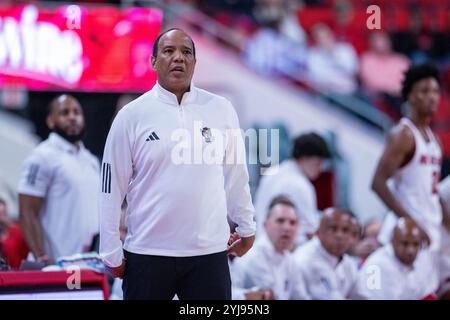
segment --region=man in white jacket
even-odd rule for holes
[[[358,282],[355,297],[365,299],[400,300],[419,300],[434,295],[438,285],[437,273],[432,269],[436,268],[435,258],[432,251],[428,250],[421,250],[422,242],[420,230],[412,219],[408,218],[400,218],[396,224],[391,242],[370,255],[364,264],[358,275]]]
[[[100,252],[109,271],[115,277],[123,277],[124,299],[172,299],[175,294],[181,299],[231,299],[231,284],[227,258],[227,253],[242,256],[252,247],[255,232],[254,211],[249,190],[242,135],[235,134],[239,129],[239,122],[235,111],[229,100],[195,87],[191,81],[196,61],[194,43],[186,33],[179,29],[172,29],[163,33],[155,40],[151,62],[158,75],[158,81],[152,89],[127,105],[117,114],[107,138],[102,165]],[[124,221],[129,230],[123,247],[119,235],[120,207],[126,195],[128,206]],[[241,238],[228,247],[227,243],[230,236],[227,214],[237,226],[236,230]]]
[[[265,233],[260,236],[256,242],[252,250],[244,257],[235,259],[232,277],[234,287],[249,290],[270,289],[273,293],[273,298],[278,300],[297,299],[306,299],[306,293],[303,281],[295,266],[292,254],[294,243],[299,222],[294,204],[287,197],[275,197],[269,205],[269,210],[264,225]]]
[[[305,244],[297,249],[294,253],[298,270],[304,280],[308,298],[316,300],[339,300],[348,298],[352,293],[357,277],[357,267],[352,258],[346,254],[351,244],[351,224],[352,214],[345,210],[334,208],[328,208],[323,213],[316,236]]]

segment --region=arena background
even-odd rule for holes
[[[441,175],[442,179],[450,173],[450,112],[449,99],[450,77],[450,0],[326,0],[272,1],[243,0],[183,1],[147,1],[141,0],[65,2],[61,1],[1,1],[0,5],[0,197],[6,199],[13,218],[18,216],[16,189],[23,160],[39,142],[47,137],[49,132],[45,124],[46,109],[52,98],[63,92],[69,92],[79,99],[85,112],[87,127],[85,145],[100,159],[111,121],[116,109],[153,86],[157,77],[148,63],[154,39],[160,31],[176,26],[187,30],[196,43],[197,65],[194,80],[197,86],[228,97],[237,109],[243,128],[280,128],[280,161],[289,156],[289,142],[296,134],[313,130],[323,134],[332,147],[333,155],[326,172],[316,181],[319,209],[334,205],[351,209],[363,223],[372,217],[382,218],[386,210],[369,186],[388,131],[405,109],[399,101],[399,94],[369,93],[358,70],[349,78],[357,87],[351,91],[326,88],[310,79],[304,54],[315,45],[311,34],[317,22],[328,25],[338,41],[347,43],[357,54],[358,64],[369,47],[369,37],[376,32],[387,32],[391,38],[393,52],[401,54],[411,63],[431,62],[438,66],[442,77],[442,100],[432,126],[444,146],[444,159]],[[260,176],[260,165],[249,165],[252,194],[256,190]],[[375,4],[380,10],[380,25],[370,30],[374,12],[367,8]],[[286,18],[286,28],[275,30],[273,25]],[[78,40],[62,35],[66,31],[74,32]],[[35,45],[29,45],[30,37],[35,37]],[[36,26],[43,23],[47,23],[47,29]],[[35,26],[34,33],[25,28]],[[377,69],[371,73],[376,79]]]

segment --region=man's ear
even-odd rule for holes
[[[46,119],[46,123],[49,129],[53,130],[54,126],[54,121],[52,116],[50,115],[48,115]]]
[[[156,71],[156,57],[152,56],[151,55],[151,60],[150,60],[152,67],[152,69]]]

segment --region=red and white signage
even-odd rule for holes
[[[89,8],[76,5],[63,6],[51,11],[30,5],[24,6],[0,8],[0,87],[7,85],[22,85],[32,90],[58,90],[142,92],[151,88],[156,80],[156,75],[150,64],[153,43],[161,29],[162,13],[159,9],[135,8],[120,10],[114,7],[97,7]]]

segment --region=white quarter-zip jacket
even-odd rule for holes
[[[185,93],[180,104],[174,94],[164,89],[157,83],[151,90],[125,106],[116,116],[107,138],[102,165],[102,173],[100,205],[100,252],[106,264],[111,267],[120,266],[123,257],[122,244],[119,238],[120,207],[126,194],[128,205],[125,220],[128,231],[123,248],[128,251],[139,254],[179,257],[205,255],[226,250],[230,231],[226,214],[238,225],[236,231],[241,237],[247,237],[255,234],[254,210],[248,184],[248,174],[245,162],[245,151],[242,134],[234,135],[240,126],[235,110],[228,100],[191,85],[190,91]]]

